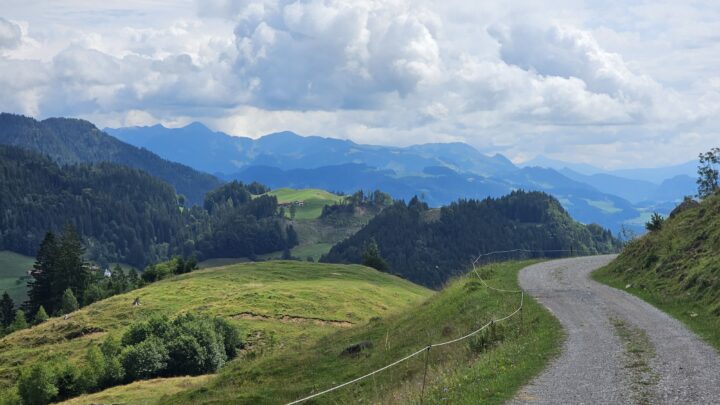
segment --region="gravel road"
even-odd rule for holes
[[[630,403],[675,404],[720,404],[720,357],[716,351],[698,338],[678,321],[634,296],[590,280],[588,273],[609,263],[615,256],[595,256],[558,260],[541,263],[523,269],[518,277],[521,287],[549,309],[560,321],[567,335],[561,354],[545,371],[518,393],[512,404],[623,404]]]

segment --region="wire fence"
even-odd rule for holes
[[[546,253],[577,252],[569,249],[553,250],[545,250],[511,249],[513,250],[498,251],[481,254],[474,259],[472,263],[472,271],[480,281],[482,285],[491,290],[504,293],[516,293],[520,294],[520,302],[517,308],[510,314],[498,319],[494,319],[486,323],[479,328],[457,338],[442,342],[430,344],[402,358],[366,374],[341,384],[332,387],[325,390],[288,403],[287,405],[299,404],[308,400],[319,397],[347,386],[356,383],[395,366],[411,359],[423,353],[428,353],[434,347],[439,347],[453,344],[470,338],[474,336],[496,323],[502,322],[507,320],[518,314],[522,314],[524,303],[524,292],[521,290],[513,290],[503,289],[491,286],[482,278],[477,270],[477,264],[482,258],[511,253],[525,253],[529,254],[538,253]],[[423,386],[422,390],[424,393],[425,377],[427,373],[427,356],[426,358],[425,373],[423,379]]]

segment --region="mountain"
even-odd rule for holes
[[[392,170],[381,170],[362,164],[346,164],[309,169],[283,170],[274,167],[252,166],[237,173],[232,177],[245,182],[258,181],[271,187],[318,188],[349,193],[359,189],[370,190],[379,189],[391,194],[395,198],[408,201],[416,195],[433,207],[446,205],[458,199],[482,199],[488,197],[499,197],[518,189],[544,191],[557,197],[573,217],[584,223],[597,223],[612,229],[619,229],[621,224],[640,215],[630,203],[616,196],[600,192],[586,184],[574,181],[551,169],[533,168],[524,168],[498,178],[482,176],[470,173],[458,173],[445,167],[427,167],[422,175],[402,177]]]
[[[59,231],[67,224],[73,225],[85,241],[88,258],[99,263],[120,262],[139,267],[177,255],[188,257],[195,255],[200,259],[219,257],[244,257],[278,251],[297,245],[297,236],[277,213],[277,198],[268,196],[253,196],[249,187],[232,181],[207,194],[204,207],[194,206],[188,209],[181,206],[171,186],[140,170],[107,162],[61,166],[39,153],[17,147],[0,145],[0,213],[0,249],[34,256],[47,231]]]
[[[516,192],[497,199],[489,198],[482,200],[461,200],[438,210],[429,210],[426,204],[414,199],[407,204],[399,202],[381,212],[356,234],[334,246],[322,260],[327,262],[344,263],[360,263],[366,260],[365,256],[371,244],[376,243],[382,259],[386,260],[389,271],[416,283],[434,288],[440,287],[452,277],[464,273],[471,258],[481,253],[514,249],[571,250],[578,254],[589,254],[616,251],[620,246],[610,232],[596,225],[583,225],[574,221],[556,198],[540,192]]]
[[[564,172],[564,169],[568,169],[578,174],[588,176],[599,174],[609,175],[618,178],[622,178],[628,180],[635,180],[653,183],[657,185],[670,178],[682,175],[696,178],[698,162],[694,160],[682,164],[663,167],[608,170],[601,169],[590,165],[574,163],[551,159],[541,155],[519,165],[524,167],[533,166],[543,167],[555,169]]]
[[[583,174],[566,167],[559,170],[563,175],[576,181],[585,183],[591,185],[598,190],[605,193],[614,194],[633,203],[637,203],[651,199],[655,194],[659,187],[657,184],[648,181],[631,179],[603,173],[599,173],[590,175]],[[671,193],[670,200],[676,199],[675,195]],[[682,198],[683,194],[677,197]]]
[[[250,166],[270,166],[284,170],[307,169],[351,163],[364,164],[380,169],[392,170],[401,175],[421,174],[426,167],[435,166],[449,167],[457,171],[486,175],[515,170],[515,166],[508,160],[500,155],[490,157],[463,143],[430,144],[411,146],[406,148],[363,145],[347,140],[314,136],[302,136],[287,131],[267,135],[255,140],[248,138],[231,136],[220,132],[213,132],[198,122],[182,128],[166,128],[162,126],[119,128],[115,129],[107,128],[108,133],[128,143],[149,149],[164,158],[182,163],[206,172],[230,174]]]
[[[0,113],[0,144],[17,146],[42,153],[61,164],[104,162],[112,162],[142,170],[165,181],[174,187],[178,194],[182,194],[193,204],[201,203],[205,193],[219,186],[221,182],[214,176],[199,172],[187,166],[165,160],[151,152],[122,142],[101,131],[88,121],[64,118],[52,118],[40,121],[24,116],[5,113]]]

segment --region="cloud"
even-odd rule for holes
[[[13,49],[17,47],[21,44],[22,34],[20,26],[12,22],[0,17],[0,49]]]
[[[171,8],[141,0],[89,9],[85,6],[13,0],[5,19],[0,19],[0,89],[0,109],[39,116],[62,115],[90,118],[101,126],[161,122],[176,126],[196,119],[231,133],[254,136],[285,129],[376,143],[404,145],[423,142],[464,141],[490,153],[499,151],[516,158],[545,153],[560,158],[621,166],[645,158],[668,163],[694,157],[698,151],[714,145],[720,126],[720,80],[715,69],[720,43],[711,29],[720,16],[718,8],[693,4],[673,4],[672,16],[653,7],[571,2],[538,5],[526,0],[512,3],[414,0],[219,0],[182,2]]]

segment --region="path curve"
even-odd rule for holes
[[[647,303],[623,291],[617,290],[589,279],[590,272],[609,263],[616,256],[609,255],[555,260],[530,266],[520,271],[519,282],[521,287],[549,309],[560,321],[567,335],[561,354],[548,368],[518,393],[512,404],[624,404],[628,403],[691,404],[720,404],[720,357],[716,351],[697,337],[678,321]],[[636,351],[628,348],[625,335],[618,332],[618,324],[639,332],[650,349],[645,367],[640,370],[629,360]],[[644,379],[638,384],[638,373],[643,371]]]

